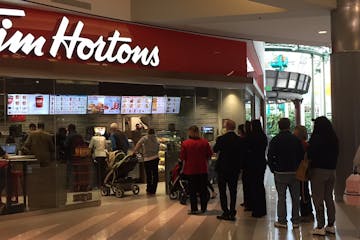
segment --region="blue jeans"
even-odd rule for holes
[[[286,196],[286,191],[288,187],[290,192],[292,202],[292,216],[291,220],[293,224],[298,224],[300,219],[299,216],[299,206],[300,188],[299,181],[295,177],[295,173],[283,174],[275,173],[275,183],[278,195],[277,212],[278,218],[278,222],[283,223],[281,224],[286,224],[287,220]]]

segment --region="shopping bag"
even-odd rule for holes
[[[344,202],[349,205],[356,206],[360,206],[360,174],[359,174],[355,172],[349,176],[346,180],[346,186],[344,196]]]
[[[309,178],[308,170],[309,168],[309,161],[307,157],[307,154],[305,153],[304,159],[301,161],[296,171],[296,179],[298,179],[300,181],[307,181]]]

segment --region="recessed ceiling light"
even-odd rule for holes
[[[328,32],[326,30],[322,30],[317,33],[319,34],[326,34]]]

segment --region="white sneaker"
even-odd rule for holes
[[[287,224],[285,223],[286,224],[282,223],[281,223],[277,221],[274,223],[274,225],[275,227],[280,228],[287,228]]]
[[[314,228],[311,232],[312,235],[316,235],[325,236],[326,234],[325,228]]]
[[[335,234],[335,226],[327,226],[326,228],[325,226],[325,230],[327,233],[334,234]]]

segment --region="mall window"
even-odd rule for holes
[[[301,124],[306,126],[310,133],[313,126],[312,119],[321,116],[326,116],[331,119],[331,90],[330,67],[330,49],[325,47],[318,47],[284,44],[265,44],[266,51],[265,56],[266,69],[279,70],[278,75],[278,81],[276,85],[278,87],[293,89],[295,87],[299,90],[305,90],[308,86],[308,92],[302,96],[301,109]],[[274,124],[277,124],[277,119],[281,117],[289,117],[291,120],[295,112],[293,102],[289,99],[280,99],[276,100],[272,99],[267,105],[267,127],[268,133],[272,135],[276,134],[277,128]],[[282,71],[292,72],[289,77],[288,86],[285,86],[286,82],[284,78],[285,74]],[[274,80],[273,76],[266,76],[266,80],[270,85]],[[306,74],[301,76],[296,80],[295,73]],[[310,80],[305,75],[311,76]]]

